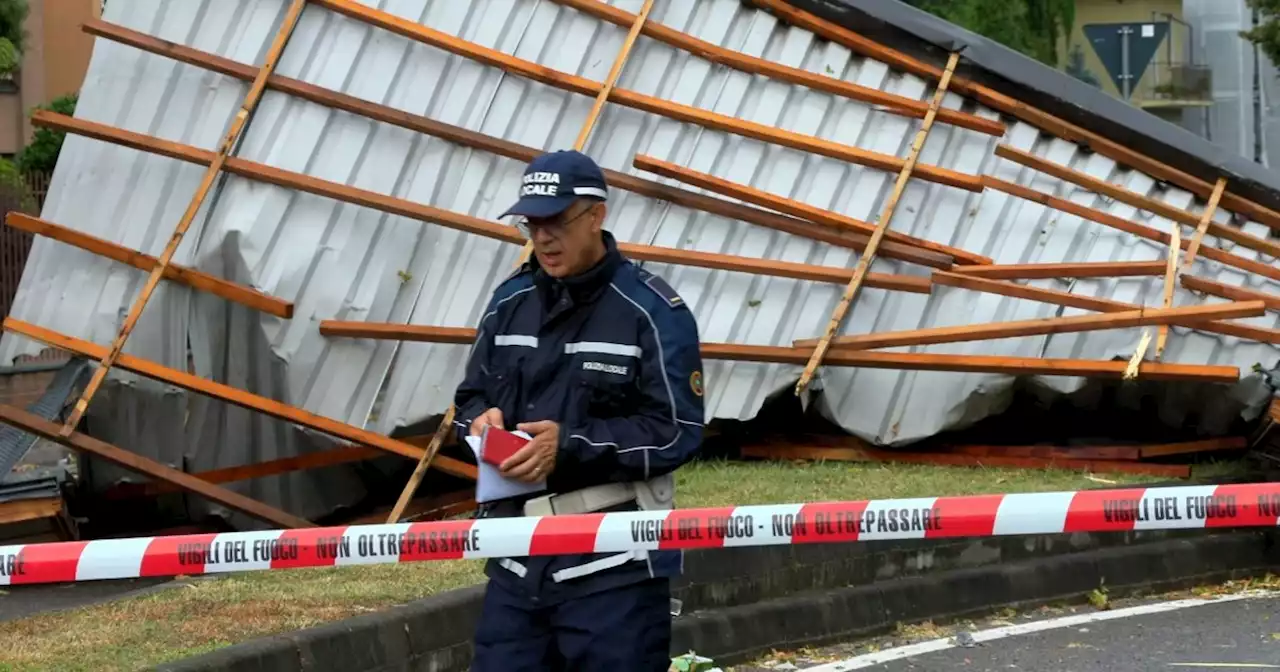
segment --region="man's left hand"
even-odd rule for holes
[[[500,469],[505,477],[525,482],[532,483],[545,479],[554,469],[559,442],[559,424],[552,421],[540,421],[528,423],[520,423],[516,428],[529,434],[534,438],[527,444],[501,464]]]

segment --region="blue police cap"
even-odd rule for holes
[[[576,150],[562,150],[542,154],[529,163],[523,175],[519,200],[499,217],[515,215],[537,218],[551,217],[564,211],[576,199],[585,197],[607,200],[607,185],[602,170],[591,158]]]

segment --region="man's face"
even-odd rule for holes
[[[548,275],[558,278],[569,277],[590,269],[603,256],[604,248],[601,230],[605,213],[605,205],[601,202],[583,199],[576,202],[558,215],[550,218],[527,218],[525,224],[526,231],[530,238],[537,261]]]

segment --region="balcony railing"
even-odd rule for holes
[[[1212,70],[1208,66],[1195,64],[1183,63],[1154,62],[1149,67],[1145,76],[1131,97],[1133,103],[1142,107],[1190,107],[1211,105],[1213,101],[1212,94]]]

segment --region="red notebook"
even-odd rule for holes
[[[481,460],[495,466],[499,466],[522,448],[529,443],[530,439],[509,431],[486,425],[481,435]]]

